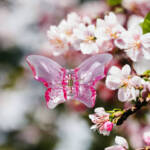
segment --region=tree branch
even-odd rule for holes
[[[136,106],[133,106],[129,109],[125,110],[125,111],[117,121],[116,125],[118,125],[118,126],[122,124],[123,124],[124,121],[131,115],[135,113],[142,108],[142,107],[147,105],[148,103],[148,102],[142,99],[143,100],[138,100],[135,105]]]

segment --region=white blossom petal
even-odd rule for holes
[[[129,65],[127,63],[124,67],[123,65],[122,72],[122,74],[125,75],[130,75],[131,71],[131,69]]]
[[[143,49],[143,54],[145,59],[150,60],[150,48],[143,48],[142,51]]]
[[[120,75],[121,74],[121,70],[117,67],[116,66],[112,66],[109,71],[109,74],[114,75]]]
[[[116,76],[108,75],[106,79],[106,86],[110,89],[115,90],[119,88],[121,84],[121,78],[120,78]]]
[[[134,62],[133,66],[135,70],[138,75],[142,75],[145,71],[150,70],[150,60],[141,59],[143,60],[136,62]]]
[[[99,107],[94,110],[96,114],[100,115],[98,116],[108,115],[108,113],[106,113],[103,107]]]
[[[92,130],[96,131],[97,127],[97,125],[93,125],[89,128]]]
[[[80,46],[80,48],[83,54],[93,54],[97,53],[99,49],[98,48],[96,44],[94,43],[81,43]]]
[[[150,33],[148,33],[143,35],[142,35],[141,39],[142,43],[145,48],[150,48]]]
[[[136,93],[136,92],[134,88],[130,88],[132,89],[123,87],[119,89],[118,92],[118,99],[122,102],[131,101],[129,100],[134,100],[136,96],[135,97]]]
[[[108,16],[107,14],[104,18],[105,22],[110,25],[113,25],[118,24],[117,18],[115,14],[112,12],[110,12]]]
[[[128,56],[129,57],[131,57],[129,58],[135,62],[141,60],[141,59],[143,55],[141,51],[142,50],[137,50],[133,48],[126,50],[126,52]]]
[[[113,145],[115,146],[111,146],[104,149],[106,150],[125,150],[122,146],[118,145]]]
[[[128,144],[125,138],[124,138],[120,136],[116,136],[115,141],[116,144],[121,145],[121,146],[126,148],[127,150],[128,148]]]

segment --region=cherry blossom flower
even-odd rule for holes
[[[118,67],[113,66],[109,71],[109,75],[107,77],[106,82],[106,86],[111,89],[114,90],[119,89],[118,94],[118,99],[123,102],[128,101],[135,100],[138,95],[139,97],[139,91],[138,89],[141,85],[143,80],[140,77],[136,76],[132,76],[131,73],[131,69],[129,65],[125,65],[122,69],[121,71]]]
[[[112,42],[114,41],[115,42],[123,31],[125,31],[125,30],[118,21],[116,15],[114,13],[110,12],[108,16],[107,14],[104,19],[105,20],[99,19],[97,19],[96,27],[97,26],[96,36],[98,40],[97,39],[97,43],[103,50],[105,47],[105,51],[110,51],[114,48],[114,44]],[[105,43],[108,42],[110,42],[109,47],[107,46],[109,45]]]
[[[69,50],[69,46],[67,42],[67,40],[63,34],[61,34],[60,30],[55,26],[51,26],[49,32],[48,30],[48,35],[50,46],[54,49],[53,54],[56,56],[61,54],[64,53]]]
[[[144,142],[148,145],[150,145],[150,131],[146,131],[148,132],[144,132],[143,137]]]
[[[134,61],[137,61],[143,58],[146,59],[150,59],[150,33],[144,34],[143,36],[142,29],[139,25],[132,25],[129,29],[129,30],[124,32],[121,34],[119,39],[117,39],[116,44],[117,47],[121,49],[125,49],[125,51],[130,59]]]
[[[109,135],[111,130],[112,130],[113,126],[113,124],[114,123],[110,122],[109,117],[109,113],[105,112],[104,108],[100,107],[95,109],[95,114],[89,115],[89,117],[91,120],[95,125],[92,125],[91,128],[92,130],[96,130],[96,129],[98,130],[100,134],[107,135]]]
[[[105,148],[105,150],[127,150],[128,148],[128,144],[125,138],[124,138],[120,136],[116,136],[115,141],[116,145]]]
[[[82,17],[76,14],[77,13],[72,13],[68,15],[66,20],[62,20],[58,26],[51,26],[49,31],[47,32],[49,40],[50,46],[51,46],[53,50],[54,48],[53,53],[55,55],[60,55],[67,52],[67,51],[71,49],[78,50],[79,50],[81,39],[77,36],[74,33],[74,29],[76,32],[76,28],[79,28],[80,26],[84,27],[86,25],[84,24],[89,24],[91,23],[91,19],[90,18],[86,16]],[[83,28],[79,29],[82,30],[82,29]],[[84,40],[86,40],[85,38]],[[85,28],[86,30],[86,27]]]
[[[96,43],[95,32],[95,27],[94,25],[90,25],[87,27],[86,25],[82,24],[80,24],[78,28],[74,30],[74,33],[77,38],[81,40],[80,47],[81,50],[83,54],[85,54],[98,53],[99,49]]]

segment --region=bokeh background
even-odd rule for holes
[[[63,66],[68,68],[75,67],[81,63],[87,56],[80,53],[71,51],[64,55],[54,57],[51,53],[46,33],[50,25],[56,25],[70,12],[76,12],[82,15],[88,15],[92,17],[102,16],[106,13],[110,11],[111,8],[107,5],[105,1],[81,0],[0,0],[0,150],[102,150],[109,145],[113,144],[115,135],[121,135],[127,138],[131,146],[135,148],[135,142],[137,147],[142,146],[141,134],[145,129],[144,118],[148,118],[146,123],[150,123],[150,116],[147,109],[142,110],[135,116],[128,119],[124,125],[114,130],[110,137],[105,137],[97,133],[90,130],[91,123],[87,116],[95,109],[88,109],[83,105],[78,102],[74,101],[59,105],[55,110],[49,110],[46,106],[44,95],[45,89],[42,84],[34,80],[31,72],[25,60],[25,57],[31,54],[37,54],[44,55],[53,59]],[[104,80],[97,84],[97,98],[95,107],[102,106],[108,110],[115,107],[123,107],[123,105],[116,100],[115,92],[109,90],[105,87]],[[118,65],[118,62],[112,62]],[[147,112],[145,117],[142,116]]]

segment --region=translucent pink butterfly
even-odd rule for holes
[[[45,93],[45,98],[47,102],[48,107],[52,109],[53,108],[54,108],[59,104],[64,102],[68,100],[77,100],[81,102],[87,106],[88,107],[92,107],[95,105],[96,91],[94,87],[97,81],[98,81],[104,78],[106,74],[106,71],[105,66],[111,61],[112,57],[110,54],[101,54],[90,57],[86,60],[78,67],[74,69],[69,70],[62,67],[54,61],[46,57],[37,55],[31,55],[27,57],[27,61],[30,67],[31,68],[35,79],[43,83],[47,89]]]

